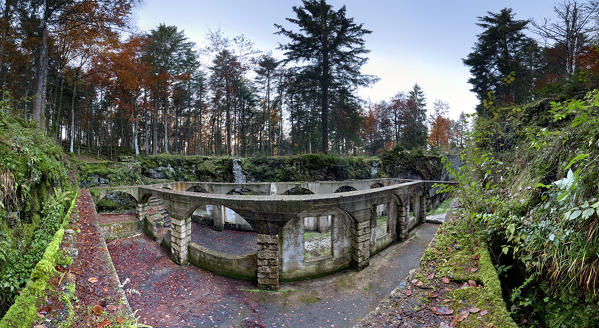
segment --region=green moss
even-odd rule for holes
[[[42,301],[42,298],[46,290],[49,279],[58,272],[54,268],[57,261],[60,257],[59,247],[63,237],[64,229],[59,229],[56,233],[46,249],[42,258],[35,267],[31,274],[31,278],[24,289],[7,312],[0,322],[0,327],[25,327],[29,328],[38,318],[36,315],[37,310]]]
[[[430,269],[436,270],[436,277],[449,277],[452,281],[463,282],[470,280],[476,281],[480,286],[454,289],[447,294],[452,301],[451,306],[456,313],[474,307],[489,311],[486,316],[480,317],[476,314],[471,314],[468,319],[461,323],[460,327],[480,327],[482,323],[488,324],[493,323],[495,327],[517,327],[510,315],[503,299],[501,285],[482,234],[473,229],[474,225],[463,219],[459,220],[456,219],[442,225],[435,236],[435,245],[426,249],[422,258],[421,271],[425,272]],[[429,281],[424,275],[414,277],[425,283]]]

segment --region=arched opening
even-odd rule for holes
[[[97,218],[100,232],[104,239],[109,240],[125,238],[139,233],[137,214],[136,216],[137,203],[136,199],[131,195],[127,193],[119,191],[111,191],[98,200],[95,204],[97,213]]]
[[[193,186],[187,189],[188,192],[205,193],[209,193],[205,189],[200,186]]]
[[[191,219],[191,241],[203,247],[216,252],[233,255],[243,255],[257,251],[257,235],[250,224],[240,215],[230,208],[220,205],[209,204],[198,206],[193,212]]]
[[[98,200],[95,204],[97,213],[100,214],[115,214],[132,213],[134,216],[137,202],[134,197],[127,193],[119,191],[113,191],[108,193]]]
[[[384,187],[384,184],[380,182],[376,182],[376,183],[371,184],[370,188],[372,189],[377,188]]]
[[[351,186],[341,186],[343,187],[339,187],[336,191],[335,189],[335,193],[345,192],[356,191],[357,191],[357,189]]]
[[[282,193],[282,195],[301,195],[314,194],[313,192],[306,188],[300,186],[296,186]]]
[[[384,237],[390,233],[389,217],[388,208],[389,207],[387,203],[382,203],[373,205],[372,213],[373,217],[372,228],[375,232],[376,240]]]
[[[241,188],[237,188],[233,189],[226,194],[230,195],[258,195],[258,193],[254,191],[244,187],[239,187]]]
[[[335,218],[335,214],[324,214],[326,215],[308,216],[303,217],[304,235],[304,260],[307,261],[316,260],[324,258],[332,257],[333,253],[333,245],[332,230]]]

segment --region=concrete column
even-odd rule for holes
[[[147,214],[147,203],[138,203],[137,206],[136,210],[136,214],[138,221],[142,221],[143,222]]]
[[[279,288],[279,241],[278,234],[258,234],[257,237],[258,248],[257,255],[257,285],[259,289],[278,290]]]
[[[179,219],[171,218],[171,253],[174,261],[181,265],[184,265],[188,263],[188,247],[191,237],[191,217],[183,219]]]
[[[317,217],[317,223],[318,229],[317,229],[319,233],[326,233],[329,229],[331,225],[329,216],[321,216]]]
[[[370,251],[370,242],[371,234],[370,219],[362,222],[353,222],[352,229],[352,264],[356,269],[361,270],[369,265]]]
[[[214,230],[218,231],[222,231],[224,229],[225,219],[225,211],[223,206],[219,205],[215,205],[213,208],[213,213],[212,211],[213,219],[213,224]]]

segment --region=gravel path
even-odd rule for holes
[[[132,310],[136,310],[141,322],[158,327],[349,327],[372,310],[400,283],[410,270],[419,266],[420,257],[437,230],[437,224],[423,224],[413,231],[409,240],[392,246],[382,251],[373,258],[369,267],[361,271],[349,270],[318,279],[283,284],[279,293],[255,292],[255,283],[225,278],[193,266],[178,266],[158,244],[144,236],[108,242],[108,248],[121,281],[128,279],[129,283],[125,288],[132,289],[127,294]]]
[[[216,231],[211,227],[193,222],[192,223],[192,233],[191,240],[211,250],[232,255],[242,255],[255,252],[257,251],[257,238],[255,232],[226,230],[220,231]]]

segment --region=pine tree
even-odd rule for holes
[[[415,84],[413,88],[408,95],[408,103],[406,112],[404,113],[403,122],[402,136],[400,141],[400,145],[408,149],[421,148],[426,147],[427,141],[426,110],[426,99],[423,91],[419,85]]]
[[[360,68],[368,59],[362,56],[370,52],[365,48],[363,36],[372,32],[363,28],[363,24],[355,24],[353,18],[346,17],[346,6],[336,11],[324,0],[302,0],[302,7],[292,7],[297,18],[286,18],[289,22],[298,26],[301,31],[297,32],[285,28],[278,24],[274,24],[278,30],[275,34],[281,34],[289,38],[290,42],[279,47],[286,52],[286,62],[307,62],[306,68],[312,67],[318,69],[318,83],[320,90],[320,99],[322,134],[321,139],[321,151],[327,154],[329,145],[328,135],[330,93],[333,85],[348,84],[354,88],[360,85],[368,85],[373,79],[360,73]]]
[[[470,71],[473,76],[468,81],[474,87],[470,90],[476,93],[480,101],[487,99],[489,92],[494,92],[496,100],[499,104],[523,103],[531,97],[533,85],[532,81],[534,69],[525,63],[531,62],[530,58],[538,57],[538,47],[534,47],[535,41],[525,35],[524,31],[528,24],[529,20],[515,20],[513,10],[506,8],[497,13],[488,12],[488,16],[480,17],[478,25],[485,30],[480,34],[472,52],[463,60],[464,64],[470,67]],[[483,106],[479,104],[477,111],[483,115],[488,114]]]

